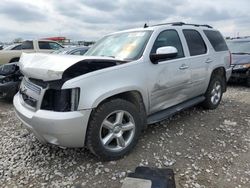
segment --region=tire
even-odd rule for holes
[[[96,109],[92,112],[88,126],[86,140],[86,144],[89,150],[100,159],[105,161],[116,160],[122,157],[126,154],[133,149],[137,142],[143,126],[138,108],[132,103],[122,99],[114,99],[102,104]]]
[[[225,82],[222,76],[218,75],[212,75],[208,88],[205,94],[205,99],[202,104],[202,106],[206,109],[216,109],[220,103],[221,100],[223,95],[223,88],[225,88]]]

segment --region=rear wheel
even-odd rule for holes
[[[138,140],[141,131],[142,125],[139,112],[136,106],[130,102],[120,99],[114,99],[101,105],[92,113],[90,121],[88,126],[87,137],[86,143],[91,152],[100,158],[104,160],[115,160],[120,158],[129,152],[136,144]]]
[[[202,104],[203,107],[207,109],[213,109],[217,108],[220,103],[220,102],[222,98],[224,85],[225,83],[222,77],[218,75],[216,75],[211,78],[211,79],[207,90],[205,94],[205,100]]]

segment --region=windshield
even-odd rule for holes
[[[146,45],[152,32],[150,31],[137,31],[133,32],[130,32],[114,34],[112,35],[106,36],[97,42],[90,50],[85,53],[86,56],[103,56],[112,57],[123,60],[135,60],[139,58],[141,56]]]
[[[11,50],[21,44],[12,44],[14,45],[10,45],[4,48],[3,50]]]
[[[227,41],[228,46],[231,52],[234,53],[248,53],[249,55],[250,51],[250,41]]]

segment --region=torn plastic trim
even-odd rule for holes
[[[62,76],[62,80],[68,81],[66,80],[68,80],[85,74],[99,70],[123,64],[128,62],[129,61],[115,60],[117,59],[111,60],[93,59],[87,59],[82,61],[81,61],[73,65],[64,71],[63,75]]]

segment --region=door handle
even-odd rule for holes
[[[184,70],[189,68],[189,66],[185,64],[182,64],[179,68],[180,70]]]
[[[205,62],[206,63],[212,63],[214,61],[208,58]]]

